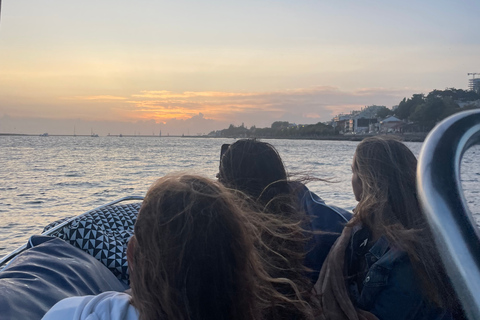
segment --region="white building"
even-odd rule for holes
[[[363,133],[367,133],[371,131],[375,131],[376,125],[374,125],[378,123],[377,112],[385,106],[379,106],[373,105],[367,107],[363,109],[357,114],[351,117],[349,121],[348,129],[349,130],[345,132]]]
[[[393,116],[390,116],[380,122],[380,132],[386,133],[393,132],[401,132],[402,127],[406,124],[401,120]]]
[[[480,94],[480,78],[472,78],[474,79],[469,79],[469,89],[474,91]]]

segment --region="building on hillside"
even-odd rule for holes
[[[377,112],[385,106],[379,106],[373,105],[363,108],[361,111],[354,115],[349,119],[348,130],[344,131],[347,132],[361,134],[378,131],[378,123]]]
[[[480,94],[480,78],[471,78],[473,79],[469,79],[469,89],[476,92]],[[474,75],[477,74],[476,72]]]
[[[332,119],[332,126],[339,132],[345,134],[363,134],[368,133],[379,132],[380,128],[379,123],[380,118],[377,118],[377,113],[386,106],[379,106],[373,105],[361,109],[360,111],[353,111],[349,114],[340,114]]]
[[[380,122],[379,131],[383,133],[398,133],[403,132],[403,127],[405,126],[405,122],[393,116],[390,116]]]
[[[351,118],[351,114],[342,114],[335,116],[332,120],[332,125],[335,129],[337,131],[341,133],[343,133],[345,132],[346,124],[350,119]]]

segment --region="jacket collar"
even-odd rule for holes
[[[370,249],[369,252],[374,255],[377,259],[379,259],[389,250],[390,246],[387,240],[384,236],[381,236],[374,244]]]
[[[406,255],[406,253],[391,246],[385,236],[382,236],[372,244],[372,238],[369,229],[359,225],[353,227],[352,234],[351,249],[358,257],[366,255],[373,255],[376,259],[368,261],[371,263],[374,261],[380,266],[390,269],[393,267],[394,262]]]

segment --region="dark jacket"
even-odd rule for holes
[[[375,242],[371,244],[369,231],[365,228],[355,227],[353,231],[350,243],[345,256],[346,260],[347,286],[353,303],[359,308],[371,312],[381,320],[398,320],[402,319],[417,320],[449,320],[453,318],[450,313],[436,307],[429,303],[423,294],[418,280],[406,252],[397,249],[391,246],[385,237],[381,237]]]
[[[312,270],[308,276],[314,284],[318,279],[320,270],[332,246],[341,233],[347,222],[351,219],[352,215],[350,212],[338,207],[326,205],[324,201],[318,196],[312,192],[304,185],[299,183],[295,183],[296,192],[299,196],[302,208],[308,216],[307,229],[314,231],[321,231],[325,233],[313,234],[311,239],[307,247],[307,254],[305,260],[305,266]]]

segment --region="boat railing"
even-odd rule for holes
[[[79,219],[101,209],[119,204],[120,202],[129,201],[142,201],[144,197],[140,196],[128,196],[113,201],[103,205],[95,208],[84,213],[66,220],[53,227],[42,233],[42,235],[49,236],[54,234],[60,230],[74,221],[74,220]],[[27,248],[27,244],[25,244],[0,259],[0,271],[5,265],[5,264],[22,252]]]
[[[437,125],[426,138],[420,154],[417,173],[417,180],[419,199],[432,231],[444,265],[466,314],[469,319],[480,319],[480,235],[474,219],[469,209],[462,190],[460,171],[461,160],[465,152],[474,145],[480,143],[480,109],[458,113],[446,119]]]

